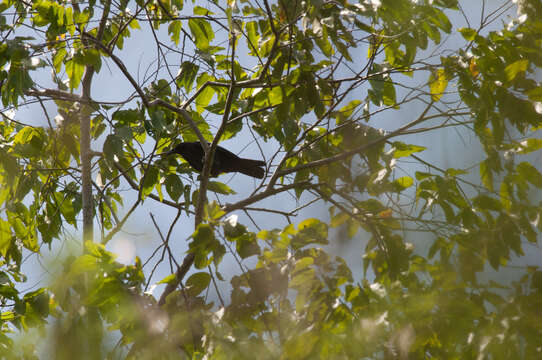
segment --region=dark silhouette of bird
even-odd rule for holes
[[[266,164],[264,161],[241,158],[229,151],[219,146],[217,146],[214,156],[213,162],[210,173],[211,177],[217,177],[220,173],[237,172],[259,179],[263,178],[265,174],[264,168]],[[175,154],[181,155],[193,168],[200,172],[202,171],[205,154],[200,142],[182,142],[169,151],[161,154],[164,156]]]

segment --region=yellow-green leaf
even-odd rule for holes
[[[176,278],[176,274],[174,273],[167,276],[158,282],[156,283],[159,284],[168,284],[174,282]]]
[[[477,32],[475,29],[469,28],[460,28],[459,31],[464,38],[468,41],[470,41],[474,40],[475,36],[476,36]]]
[[[396,179],[394,183],[395,183],[401,187],[403,189],[405,189],[413,185],[413,180],[412,178],[408,176],[406,176]]]
[[[430,90],[434,101],[438,101],[442,96],[447,86],[448,81],[446,77],[444,69],[437,69],[436,73],[432,73],[429,80]]]
[[[210,43],[214,38],[214,32],[211,26],[208,21],[198,18],[190,18],[188,24],[189,22],[189,27],[192,34],[194,38],[194,41],[198,49],[206,51],[209,47]]]
[[[76,56],[71,59],[67,61],[65,66],[68,77],[70,81],[69,82],[70,89],[75,89],[78,87],[81,80],[83,76],[85,67],[81,60],[79,56]]]
[[[393,146],[394,146],[396,150],[394,151],[393,156],[395,158],[400,158],[409,156],[414,153],[419,152],[426,150],[426,147],[416,145],[401,143],[403,142],[394,142]]]
[[[507,66],[506,66],[505,70],[506,76],[508,81],[515,79],[518,74],[526,71],[529,65],[529,61],[527,60],[519,60]]]
[[[294,271],[293,269],[293,274],[294,274],[314,264],[314,259],[311,257],[304,257],[296,261]]]
[[[493,191],[493,175],[489,166],[487,160],[486,160],[480,163],[480,175],[483,185],[487,187],[490,191]]]

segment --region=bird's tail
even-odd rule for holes
[[[240,159],[239,164],[237,171],[249,176],[260,179],[264,178],[265,172],[264,168],[266,164],[264,161],[248,159]]]

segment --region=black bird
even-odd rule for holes
[[[211,177],[217,177],[220,173],[239,172],[252,177],[260,179],[264,177],[265,173],[264,168],[266,164],[264,161],[241,158],[229,151],[219,146],[217,146],[214,156],[212,167],[210,173]],[[195,169],[200,172],[202,171],[205,154],[200,142],[182,142],[169,151],[160,155],[168,156],[174,154],[179,154]]]

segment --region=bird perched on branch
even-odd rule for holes
[[[264,168],[266,164],[264,161],[241,158],[229,151],[219,146],[217,146],[214,156],[213,162],[210,173],[211,177],[217,177],[220,173],[239,172],[252,177],[260,179],[264,177],[265,172]],[[202,171],[205,154],[200,142],[182,142],[169,151],[161,154],[164,156],[175,154],[181,155],[193,168],[200,172]]]

